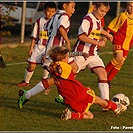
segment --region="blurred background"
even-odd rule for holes
[[[30,36],[33,28],[34,23],[39,17],[44,16],[43,9],[45,2],[1,2],[0,5],[0,17],[1,37],[17,35],[21,37],[21,43],[23,43],[25,38],[29,38],[30,40]],[[92,4],[92,2],[76,2],[76,10],[71,20],[71,27],[69,33],[69,38],[72,39],[77,38],[77,31],[80,24],[83,16],[87,14],[89,8]],[[105,28],[104,26],[105,30],[107,26],[110,21],[117,15],[121,12],[125,10],[126,4],[126,2],[110,2],[110,11],[106,14],[105,19]],[[58,5],[58,2],[55,3]]]

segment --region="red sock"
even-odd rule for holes
[[[108,104],[105,108],[115,111],[113,110],[117,109],[117,107],[116,103],[113,102],[109,100],[104,99],[108,102]]]
[[[113,68],[108,75],[108,81],[112,81],[113,79],[119,71],[118,69],[114,68]]]
[[[84,114],[83,113],[79,113],[73,112],[71,114],[71,119],[74,119],[78,120],[83,119]]]
[[[105,68],[106,72],[109,73],[114,67],[114,65],[110,62],[112,61],[110,61]]]

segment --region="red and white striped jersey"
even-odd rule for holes
[[[44,25],[47,21],[44,17],[40,17],[40,19],[39,17],[35,23],[31,36],[32,39],[33,37],[36,41],[36,44],[42,44],[44,37],[45,39],[44,29]]]
[[[70,18],[66,13],[64,10],[61,10],[57,11],[57,13],[45,24],[44,29],[45,30],[47,30],[48,34],[47,32],[48,36],[48,39],[46,49],[47,52],[50,48],[51,50],[51,47],[56,46],[60,46],[64,45],[65,41],[61,35],[58,29],[61,27],[63,27],[66,32],[68,32],[70,27]]]
[[[101,37],[101,33],[100,35],[101,31],[101,20],[96,19],[93,15],[92,13],[88,13],[84,18],[83,16],[83,19],[78,31],[78,36],[84,34],[88,36],[88,37],[92,39],[99,40]],[[89,56],[92,56],[97,55],[97,51],[98,49],[97,45],[87,43],[83,42],[78,39],[74,47],[73,51],[84,52],[88,53]]]

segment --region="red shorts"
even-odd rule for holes
[[[79,101],[75,102],[71,101],[69,104],[70,107],[76,112],[83,113],[88,111],[90,107],[95,101],[95,94],[93,90],[89,89],[88,89],[84,95],[84,98],[83,96],[82,101],[77,102]]]
[[[123,57],[126,59],[128,55],[129,51],[130,50],[124,50],[122,47],[122,45],[116,44],[113,45],[114,47],[113,51],[115,55],[117,51],[118,52],[123,52]]]

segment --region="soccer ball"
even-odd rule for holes
[[[130,105],[130,101],[128,97],[126,95],[122,94],[117,94],[114,96],[113,97],[111,100],[117,104],[121,104],[121,111],[123,111],[127,110],[129,105]]]

